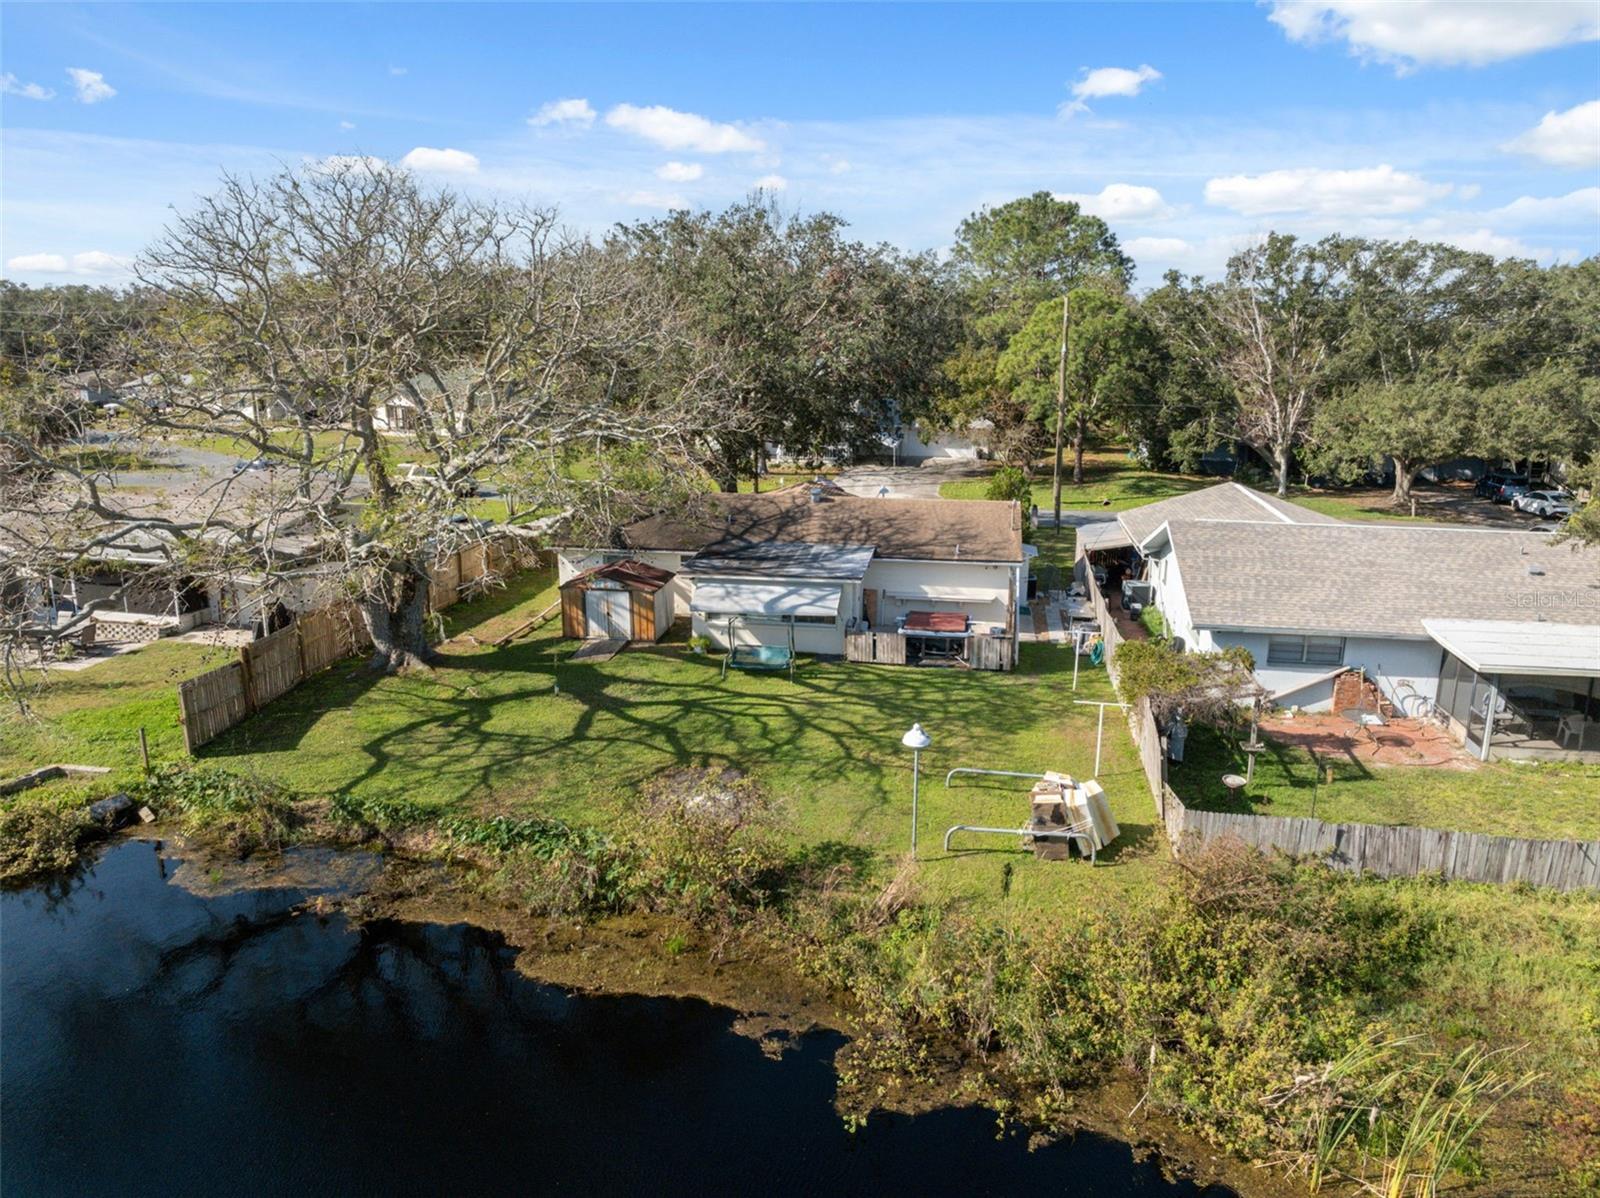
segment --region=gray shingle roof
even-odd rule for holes
[[[1424,637],[1423,619],[1531,620],[1540,615],[1556,624],[1600,624],[1600,550],[1550,544],[1544,535],[1525,532],[1399,524],[1300,524],[1173,520],[1168,528],[1192,617],[1197,627]]]
[[[656,550],[687,552],[759,542],[795,542],[832,546],[874,546],[879,558],[927,560],[1022,562],[1021,509],[1012,502],[976,500],[866,498],[840,495],[813,502],[804,487],[762,494],[713,494],[698,500],[691,512],[654,515],[625,526],[620,537],[625,547],[639,551]]]
[[[1232,520],[1254,522],[1278,520],[1284,523],[1316,525],[1334,525],[1340,523],[1334,518],[1256,491],[1234,482],[1224,482],[1213,486],[1122,512],[1117,517],[1135,545],[1140,544],[1164,522],[1182,519]]]

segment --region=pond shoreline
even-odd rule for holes
[[[843,1060],[859,1032],[847,1003],[804,976],[782,950],[757,934],[739,933],[715,941],[699,928],[669,917],[634,912],[586,922],[529,915],[483,893],[466,865],[409,855],[402,847],[373,853],[343,845],[316,847],[336,894],[319,895],[304,904],[313,914],[341,914],[354,925],[382,921],[422,924],[466,924],[504,937],[522,977],[582,995],[694,999],[738,1013],[732,1030],[757,1042],[768,1055],[780,1054],[805,1034],[826,1031],[846,1037]],[[1137,1160],[1150,1160],[1166,1177],[1251,1198],[1284,1198],[1305,1193],[1304,1187],[1220,1152],[1170,1119],[1143,1111],[1140,1087],[1129,1077],[1115,1077],[1074,1093],[1062,1118],[1047,1128],[1027,1119],[1000,1117],[1028,1130],[1036,1147],[1086,1133],[1127,1144]],[[1027,1096],[1004,1076],[1003,1060],[977,1061],[947,1042],[937,1045],[929,1078],[875,1075],[864,1084],[872,1091],[871,1109],[908,1116],[954,1107],[978,1106],[1015,1111]],[[186,863],[173,880],[202,893],[246,887],[270,887],[284,883],[283,859],[258,856],[241,861],[203,844],[169,836],[159,840]],[[376,858],[377,869],[353,882],[344,865]],[[132,828],[108,841],[156,840],[149,829]],[[303,885],[307,880],[303,867],[292,878]]]

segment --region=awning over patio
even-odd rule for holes
[[[1077,528],[1077,540],[1079,547],[1085,551],[1108,550],[1133,546],[1133,540],[1117,520],[1090,522]]]
[[[1425,619],[1421,623],[1432,639],[1481,675],[1518,674],[1575,677],[1600,676],[1600,625],[1561,624],[1543,621],[1513,621]]]
[[[800,582],[793,583],[697,580],[690,603],[691,612],[712,616],[742,615],[784,617],[835,617],[839,615],[842,599],[842,587]]]

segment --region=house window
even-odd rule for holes
[[[791,617],[796,625],[819,625],[834,626],[837,622],[837,617],[832,615],[798,615]]]
[[[1277,666],[1313,665],[1330,667],[1344,664],[1346,638],[1314,636],[1268,636],[1267,664]]]

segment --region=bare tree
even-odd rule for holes
[[[1278,495],[1286,495],[1296,447],[1305,438],[1317,403],[1329,383],[1333,352],[1337,344],[1338,293],[1335,276],[1316,247],[1298,245],[1292,236],[1272,234],[1264,243],[1233,256],[1223,282],[1198,289],[1193,294],[1201,309],[1195,320],[1167,319],[1164,329],[1197,362],[1217,372],[1230,386],[1236,398],[1237,436],[1273,463]]]
[[[202,479],[184,493],[149,506],[0,428],[8,449],[27,457],[40,481],[22,502],[29,535],[9,538],[13,570],[89,553],[157,555],[187,577],[227,578],[248,570],[273,588],[330,587],[357,602],[375,645],[373,666],[391,672],[430,660],[425,617],[432,561],[486,535],[471,496],[484,473],[516,471],[525,506],[594,499],[562,485],[559,463],[575,452],[625,451],[652,461],[659,490],[694,473],[693,443],[714,361],[684,372],[659,370],[691,334],[669,294],[614,247],[598,247],[562,233],[552,212],[423,190],[408,173],[365,162],[345,162],[255,179],[225,178],[219,191],[169,227],[136,268],[155,310],[124,346],[126,407],[142,435],[177,440],[226,438],[248,447],[262,468]],[[396,461],[400,449],[414,460],[403,472]]]

